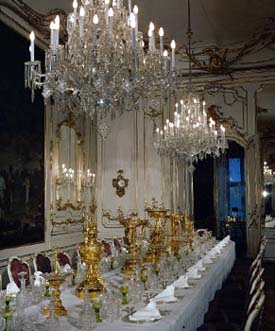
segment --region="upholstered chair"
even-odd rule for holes
[[[45,273],[50,273],[53,271],[52,268],[51,261],[49,257],[44,255],[45,254],[39,253],[34,256],[33,262],[35,270],[36,271],[40,271],[44,274]]]
[[[31,276],[30,267],[28,263],[15,256],[14,257],[10,257],[9,260],[7,270],[8,268],[8,274],[10,282],[14,281],[19,288],[20,288],[21,284],[20,283],[20,278],[19,273],[22,272],[26,272],[26,276],[25,277],[26,281],[26,285],[27,287],[30,283],[30,280]]]

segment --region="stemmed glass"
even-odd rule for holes
[[[91,331],[95,330],[96,326],[95,315],[94,309],[92,309],[91,304],[89,292],[87,288],[85,288],[83,304],[83,308],[80,314],[79,318],[81,322],[80,329],[80,330],[85,331]]]

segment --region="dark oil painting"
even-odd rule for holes
[[[0,81],[0,249],[36,243],[44,241],[44,112],[43,99],[40,92],[36,93],[35,100],[32,104],[30,92],[24,88],[24,62],[29,60],[29,41],[16,32],[0,22],[0,39],[2,45],[0,55],[1,70]],[[44,62],[44,52],[36,47],[35,52],[36,58]]]

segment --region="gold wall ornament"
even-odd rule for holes
[[[102,251],[102,244],[98,242],[97,237],[97,227],[96,223],[92,222],[92,218],[89,217],[84,228],[84,242],[78,247],[82,263],[85,262],[86,268],[85,280],[77,287],[76,291],[76,295],[81,298],[84,298],[85,289],[86,287],[89,293],[92,298],[96,298],[99,294],[105,291],[104,282],[103,278],[99,275],[99,263],[101,259]]]
[[[115,189],[116,187],[116,193],[119,197],[123,197],[125,194],[125,188],[129,187],[128,186],[129,179],[124,178],[123,174],[123,170],[121,169],[120,168],[117,172],[117,178],[115,178],[112,180],[112,184]]]
[[[67,311],[64,307],[62,303],[60,295],[61,295],[60,286],[61,285],[65,282],[65,278],[61,275],[60,276],[58,265],[58,260],[57,256],[59,251],[58,247],[53,249],[54,255],[54,272],[46,276],[45,277],[48,282],[53,289],[52,292],[54,307],[54,312],[57,317],[63,316],[67,316]],[[45,306],[47,307],[44,307],[44,314],[45,316],[49,316],[50,312],[50,310],[49,306]]]

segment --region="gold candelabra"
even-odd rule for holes
[[[193,242],[195,230],[194,232],[194,222],[190,220],[189,221],[187,217],[185,217],[183,226],[184,234],[184,244],[189,244],[191,246]]]
[[[61,275],[60,276],[58,265],[58,258],[57,256],[59,251],[56,247],[54,250],[54,261],[55,265],[54,272],[46,277],[50,285],[53,289],[52,288],[52,292],[54,307],[54,312],[56,316],[65,316],[67,315],[67,311],[64,307],[60,296],[61,295],[60,286],[62,284],[65,282],[65,278]],[[50,312],[50,310],[49,306],[45,306],[47,307],[44,307],[44,314],[45,316],[49,316]]]
[[[78,246],[81,259],[86,265],[86,269],[85,280],[77,287],[76,291],[76,295],[81,298],[84,298],[85,289],[86,287],[92,298],[96,298],[98,294],[99,294],[105,291],[103,278],[99,275],[99,263],[101,259],[102,251],[102,245],[98,242],[97,237],[97,228],[96,224],[92,220],[90,216],[86,223],[84,230],[84,242]]]
[[[157,202],[154,198],[152,201],[152,205],[145,209],[149,216],[153,221],[152,230],[149,237],[149,246],[146,254],[144,257],[144,262],[151,263],[156,263],[159,261],[164,249],[164,232],[163,221],[168,211],[168,210],[161,206],[157,206]]]
[[[111,220],[117,220],[124,227],[125,231],[125,236],[129,244],[128,249],[128,256],[121,270],[127,278],[130,278],[131,274],[135,273],[137,269],[137,265],[139,265],[141,261],[140,256],[140,252],[139,247],[137,243],[137,228],[141,226],[145,227],[148,223],[148,221],[137,218],[137,213],[133,212],[129,214],[130,215],[125,217],[121,209],[118,207],[118,217],[112,217],[109,211],[103,211],[103,216]]]
[[[182,234],[182,224],[184,220],[184,215],[180,214],[176,214],[172,213],[174,214],[166,215],[166,223],[167,243],[166,251],[168,255],[174,254],[172,255],[177,256],[181,247],[183,241]]]

